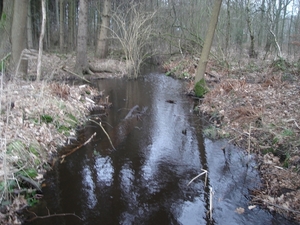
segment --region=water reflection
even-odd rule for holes
[[[245,156],[238,150],[222,141],[203,140],[201,133],[197,132],[198,123],[193,112],[193,102],[182,94],[183,83],[165,76],[154,75],[147,76],[142,80],[129,81],[121,80],[102,80],[97,84],[100,90],[106,90],[113,105],[103,123],[115,145],[117,151],[107,151],[111,146],[100,127],[89,127],[85,132],[87,140],[95,131],[99,135],[86,146],[68,157],[66,163],[59,165],[55,178],[48,179],[56,188],[45,190],[45,201],[41,208],[47,205],[51,212],[74,212],[85,221],[72,217],[52,218],[42,221],[37,221],[31,224],[65,224],[69,225],[80,224],[181,224],[185,225],[214,224],[270,224],[274,223],[274,218],[265,211],[260,209],[248,210],[248,189],[258,185],[259,179],[253,160]],[[203,177],[197,179],[187,187],[188,182],[194,177],[200,173],[202,168],[207,169],[209,173],[208,182],[215,192],[214,199],[213,221],[209,221],[207,214],[209,207],[209,189],[205,186]],[[129,123],[124,123],[123,118],[134,105],[149,106],[148,112],[140,120],[134,120]],[[246,213],[240,214],[235,212],[238,207],[244,208]],[[53,205],[53,193],[60,197]],[[173,100],[176,104],[170,104],[167,100]],[[221,149],[226,145],[225,154]]]
[[[95,185],[94,181],[92,177],[92,173],[88,166],[85,166],[82,171],[82,190],[83,198],[86,199],[86,205],[87,205],[89,209],[93,209],[97,203],[97,199],[95,193]]]

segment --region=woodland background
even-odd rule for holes
[[[207,0],[149,0],[145,1],[137,0],[124,1],[114,0],[90,0],[86,1],[88,13],[87,36],[87,43],[88,49],[95,57],[124,59],[143,62],[147,58],[152,58],[159,63],[170,56],[178,53],[182,55],[200,55],[210,18],[213,1]],[[211,56],[219,62],[227,66],[244,58],[257,58],[261,60],[272,60],[280,58],[297,61],[300,43],[299,29],[300,23],[299,0],[223,0]],[[42,18],[41,0],[1,0],[0,5],[1,14],[0,27],[0,59],[3,59],[11,51],[13,39],[18,36],[26,42],[22,45],[29,49],[38,49]],[[63,54],[76,52],[78,30],[79,0],[46,0],[46,12],[47,16],[44,41],[44,51],[49,52]],[[27,19],[25,26],[12,26],[12,19],[15,10],[19,15],[24,14]]]

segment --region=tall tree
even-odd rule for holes
[[[215,0],[211,17],[206,37],[204,44],[196,73],[195,80],[195,92],[196,96],[201,97],[207,92],[207,89],[204,77],[205,72],[207,63],[208,61],[209,55],[213,40],[214,36],[215,29],[217,25],[218,21],[218,18],[220,10],[222,4],[222,0]]]
[[[15,72],[19,72],[20,74],[25,75],[27,74],[28,62],[27,60],[21,60],[19,66],[18,71],[16,71],[22,52],[26,47],[27,40],[26,35],[27,37],[27,32],[26,28],[27,22],[28,4],[29,0],[15,0],[14,3],[14,8],[12,26],[11,38],[12,44],[12,55],[13,69]]]
[[[75,71],[80,74],[88,73],[89,71],[89,67],[87,59],[87,36],[88,18],[87,20],[88,14],[88,0],[80,0],[79,3],[79,14],[78,25],[77,46],[77,53],[76,58]]]
[[[107,43],[108,38],[108,34],[110,22],[111,0],[104,0],[102,15],[101,20],[102,18],[101,26],[99,30],[99,38],[97,42],[96,53],[96,57],[101,58],[106,58],[108,49],[108,41]]]

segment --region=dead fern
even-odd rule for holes
[[[64,84],[53,83],[50,85],[51,91],[52,93],[57,96],[61,98],[66,99],[69,97],[70,93],[70,88],[69,86]]]

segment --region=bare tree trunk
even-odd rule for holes
[[[265,4],[265,0],[262,0],[261,6],[260,9],[261,7],[260,20],[260,24],[258,33],[257,37],[258,41],[258,47],[261,47],[262,43],[262,39],[264,38],[265,30],[264,32],[265,16],[265,8],[266,8]]]
[[[33,48],[33,36],[32,21],[31,5],[31,0],[29,0],[28,12],[27,25],[27,36],[28,42],[27,40],[28,48],[31,49]]]
[[[226,30],[225,45],[225,53],[227,57],[228,54],[228,49],[230,37],[230,30],[231,26],[230,19],[231,21],[230,10],[230,0],[227,0],[227,4],[226,2],[227,8],[227,25]]]
[[[14,3],[13,21],[12,24],[11,40],[12,42],[12,55],[13,69],[16,74],[18,72],[23,75],[27,75],[28,61],[26,60],[21,60],[20,66],[19,67],[19,71],[16,71],[17,66],[21,56],[22,51],[26,48],[27,38],[26,39],[27,33],[26,27],[27,23],[28,4],[28,0],[15,0]]]
[[[105,58],[107,57],[108,47],[108,43],[107,38],[108,40],[108,34],[110,23],[110,18],[111,4],[111,0],[104,0],[104,2],[102,14],[102,18],[101,27],[99,30],[99,38],[97,42],[96,53],[96,57],[101,58]]]
[[[38,56],[37,73],[37,81],[40,81],[41,71],[42,51],[43,53],[43,40],[45,32],[46,15],[46,10],[45,1],[47,0],[42,0],[42,24],[40,37],[39,42],[39,52]]]
[[[56,31],[58,31],[60,23],[60,19],[59,8],[59,4],[60,0],[55,0],[55,6],[56,20]]]
[[[88,22],[87,18],[88,14],[88,0],[80,0],[79,3],[79,14],[77,43],[77,51],[75,69],[76,72],[81,75],[89,72],[88,66],[87,55],[87,30]]]
[[[60,26],[59,25],[60,32],[60,51],[63,52],[64,48],[64,0],[60,0],[60,24],[59,22]]]
[[[75,2],[74,0],[70,0],[69,5],[69,25],[68,23],[69,29],[69,50],[73,51],[75,47],[74,44],[74,30],[75,22],[74,24],[75,18]]]
[[[50,22],[51,18],[50,17],[49,2],[50,1],[46,0],[45,5],[46,3],[46,22],[45,35],[44,40],[45,38],[45,44],[46,42],[44,49],[48,50],[51,49],[51,26]]]
[[[199,62],[197,72],[196,70],[195,83],[195,93],[197,97],[203,97],[204,95],[207,91],[206,83],[204,77],[205,72],[207,63],[208,61],[209,55],[213,40],[214,36],[215,29],[217,25],[218,21],[218,18],[220,10],[222,4],[222,0],[215,0],[211,17],[206,37]]]
[[[249,57],[251,58],[255,58],[257,57],[257,53],[255,52],[254,45],[254,34],[252,24],[250,13],[250,1],[248,0],[247,5],[246,3],[246,8],[247,18],[246,16],[248,30],[250,35],[250,40]]]
[[[13,1],[9,0],[4,0],[3,5],[3,9],[2,13],[3,15],[5,14],[6,15],[6,19],[4,20],[1,15],[0,20],[2,26],[0,26],[0,58],[4,57],[6,55],[10,52],[11,52],[11,44],[10,40],[12,24],[13,12]]]

